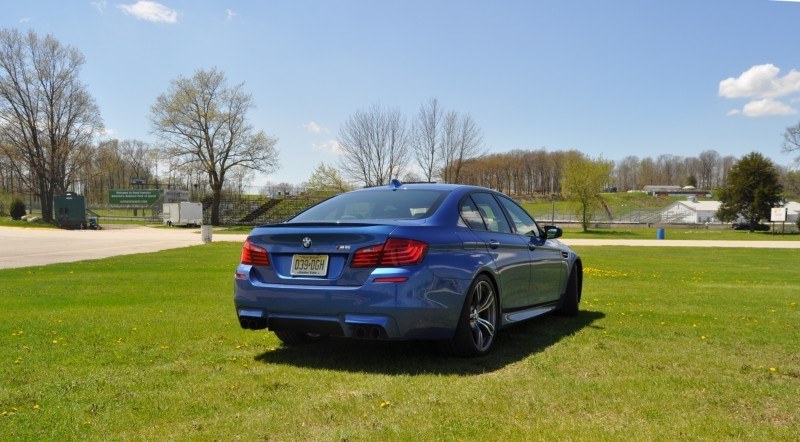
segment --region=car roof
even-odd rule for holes
[[[354,191],[371,191],[378,190],[405,189],[437,190],[444,190],[451,191],[460,189],[467,190],[478,190],[496,193],[496,191],[488,188],[477,186],[458,184],[430,183],[399,183],[399,186],[389,185],[368,187],[356,190]]]

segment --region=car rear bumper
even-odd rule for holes
[[[374,282],[375,277],[397,276],[398,272],[388,272],[395,269],[376,269],[375,273],[363,286],[326,286],[271,284],[260,282],[252,278],[249,266],[239,266],[234,288],[234,302],[239,320],[243,328],[255,329],[288,330],[355,338],[376,339],[450,339],[453,335],[470,281],[438,278],[425,268],[413,273],[401,270],[408,280],[398,283]]]

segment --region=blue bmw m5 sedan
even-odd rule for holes
[[[243,329],[271,329],[287,346],[335,336],[365,339],[422,339],[440,341],[443,351],[458,356],[481,356],[491,351],[499,329],[549,312],[576,316],[582,289],[582,263],[578,255],[556,239],[563,233],[557,226],[540,226],[521,206],[504,194],[482,187],[439,184],[403,184],[395,180],[388,186],[362,189],[335,196],[305,210],[285,223],[256,227],[244,242],[241,259],[235,274],[234,301],[239,321]]]

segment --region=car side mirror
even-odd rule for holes
[[[554,239],[562,237],[563,233],[562,229],[560,227],[552,226],[544,226],[545,233],[545,237],[548,239]]]

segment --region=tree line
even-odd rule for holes
[[[221,194],[231,184],[240,188],[252,171],[271,172],[278,168],[277,140],[254,127],[246,115],[256,105],[242,83],[230,85],[224,73],[216,69],[198,70],[190,77],[181,76],[171,82],[167,90],[156,98],[149,115],[152,129],[160,144],[154,147],[137,140],[96,141],[105,131],[100,110],[79,77],[86,58],[77,48],[63,45],[51,35],[41,37],[32,30],[25,33],[15,29],[0,29],[0,184],[5,192],[20,193],[23,189],[38,196],[44,221],[54,221],[53,204],[54,196],[76,187],[92,198],[100,198],[110,188],[130,186],[132,177],[158,186],[158,163],[168,163],[168,181],[184,179],[189,187],[201,184],[211,192],[211,222],[218,225]]]
[[[41,203],[43,219],[53,221],[53,196],[75,188],[95,202],[106,201],[108,189],[129,187],[135,177],[154,187],[175,187],[211,193],[211,223],[218,224],[222,192],[244,193],[256,170],[268,174],[279,168],[277,139],[254,127],[247,114],[256,105],[242,83],[230,84],[225,74],[217,69],[198,69],[192,76],[173,79],[164,93],[156,97],[148,115],[157,144],[136,140],[101,140],[104,128],[99,108],[78,76],[86,60],[78,49],[63,45],[51,35],[40,37],[36,32],[0,29],[0,190],[7,194],[33,193]],[[338,142],[341,152],[337,165],[318,164],[307,183],[308,187],[340,192],[354,187],[384,185],[395,177],[407,181],[432,181],[481,185],[514,194],[564,194],[569,166],[588,157],[578,151],[517,150],[487,154],[482,129],[470,114],[446,108],[435,98],[431,98],[409,117],[398,109],[375,105],[352,113],[338,129]],[[689,185],[708,190],[725,187],[737,158],[706,149],[694,158],[668,154],[641,158],[631,155],[613,164],[604,185],[624,191],[641,189],[645,185]],[[783,190],[800,196],[800,172],[778,168]],[[785,130],[784,151],[800,152],[800,123]],[[599,159],[604,169],[609,162]]]
[[[409,118],[396,108],[386,108],[377,103],[365,110],[359,110],[349,116],[339,129],[338,143],[341,150],[338,166],[344,177],[368,187],[388,184],[393,178],[401,178],[405,181],[433,181],[438,178],[446,182],[459,182],[465,161],[483,154],[483,133],[471,115],[445,109],[436,98],[432,98],[424,103],[413,117]],[[324,177],[326,171],[322,168],[320,177],[312,176],[312,183]],[[332,177],[335,186],[338,177]]]

